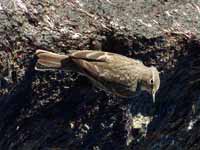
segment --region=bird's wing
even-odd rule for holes
[[[124,94],[128,94],[127,92],[131,90],[133,91],[136,90],[137,86],[137,78],[138,74],[136,69],[134,70],[139,62],[129,58],[116,54],[106,52],[96,51],[88,51],[84,50],[86,51],[79,51],[71,54],[70,56],[73,62],[75,62],[86,75],[101,83],[103,85],[110,90],[114,91],[119,94],[121,91],[121,96],[124,91]]]
[[[110,60],[110,58],[111,60],[113,55],[117,55],[117,54],[106,52],[101,51],[87,50],[82,50],[80,51],[76,51],[71,53],[69,56],[74,59],[81,59],[89,61],[105,62]]]
[[[105,62],[116,63],[120,61],[123,62],[128,63],[126,62],[130,63],[130,62],[135,65],[136,65],[136,64],[140,66],[140,65],[142,66],[144,65],[141,61],[132,59],[125,56],[114,53],[106,52],[102,51],[88,50],[82,50],[78,51],[72,50],[68,56],[72,58],[73,59],[80,59],[92,62],[92,61],[95,62]]]

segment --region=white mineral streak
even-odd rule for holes
[[[200,120],[200,116],[198,116],[194,119],[190,120],[190,121],[187,128],[188,131],[192,129],[193,129],[194,126],[196,122]]]
[[[140,113],[136,114],[138,115],[133,116],[132,121],[132,127],[135,129],[139,129],[142,134],[145,138],[146,135],[147,129],[148,124],[152,121],[153,117],[149,116],[144,116]]]
[[[200,9],[198,5],[194,3],[193,4],[200,16]]]
[[[4,10],[3,9],[1,2],[0,5],[0,11]]]
[[[165,11],[165,14],[169,17],[174,16],[172,15],[171,15],[169,11]]]
[[[72,35],[72,39],[79,39],[81,36],[81,34],[79,33],[75,33]]]
[[[143,25],[147,27],[151,27],[153,26],[149,23],[145,23],[142,19],[137,19],[137,21],[138,21]]]
[[[22,11],[27,13],[28,11],[28,10],[25,3],[21,0],[13,0],[9,2],[13,3],[15,9],[18,9],[22,10]]]
[[[188,126],[187,129],[187,130],[191,130],[196,122],[197,122],[197,119],[192,120],[190,121]]]

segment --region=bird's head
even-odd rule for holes
[[[150,80],[151,93],[153,97],[153,102],[155,102],[155,95],[158,90],[160,86],[160,80],[159,71],[156,69],[158,68],[156,68],[152,66],[153,67],[150,67],[152,74],[152,78]]]
[[[142,82],[142,89],[148,92],[152,95],[153,99],[153,102],[155,102],[155,95],[158,90],[160,86],[160,82],[159,71],[154,67],[152,66],[148,69],[151,69],[148,71],[151,71],[147,74],[144,75],[146,76],[142,78],[144,78]]]

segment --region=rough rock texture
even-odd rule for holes
[[[40,1],[30,0],[26,1],[18,0],[1,0],[0,5],[0,103],[0,150],[91,150],[108,150],[112,149],[119,150],[127,149],[146,150],[161,150],[165,149],[176,150],[195,150],[200,149],[199,141],[200,105],[200,50],[199,32],[200,2],[188,0],[175,1],[159,0],[150,1],[132,0],[128,1],[118,0],[99,0],[93,1],[80,0]],[[96,49],[113,52],[142,60],[147,65],[155,65],[161,73],[161,87],[156,97],[156,101],[154,105],[149,94],[143,93],[133,99],[133,104],[131,108],[128,101],[114,97],[94,88],[88,79],[73,73],[67,73],[63,71],[56,71],[36,72],[34,68],[35,62],[34,53],[37,48],[45,49],[60,53],[65,53],[70,49]]]

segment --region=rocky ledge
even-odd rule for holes
[[[148,150],[162,150],[166,149],[181,150],[193,150],[200,149],[199,141],[200,99],[200,50],[199,30],[200,4],[196,1],[179,1],[155,0],[150,2],[137,0],[133,1],[107,0],[88,1],[84,0],[52,1],[37,1],[31,0],[27,1],[17,0],[9,1],[5,0],[0,2],[0,120],[0,150],[7,150],[87,150],[105,150],[110,149],[121,150],[125,149]],[[160,72],[161,86],[156,98],[156,104],[152,103],[151,97],[145,92],[134,98],[132,107],[128,110],[129,104],[121,99],[94,88],[88,79],[75,73],[67,73],[63,71],[54,71],[38,72],[34,70],[35,60],[34,53],[37,48],[49,50],[59,53],[64,53],[72,49],[95,49],[117,53],[133,58],[141,60],[148,66],[153,65],[157,67]]]

